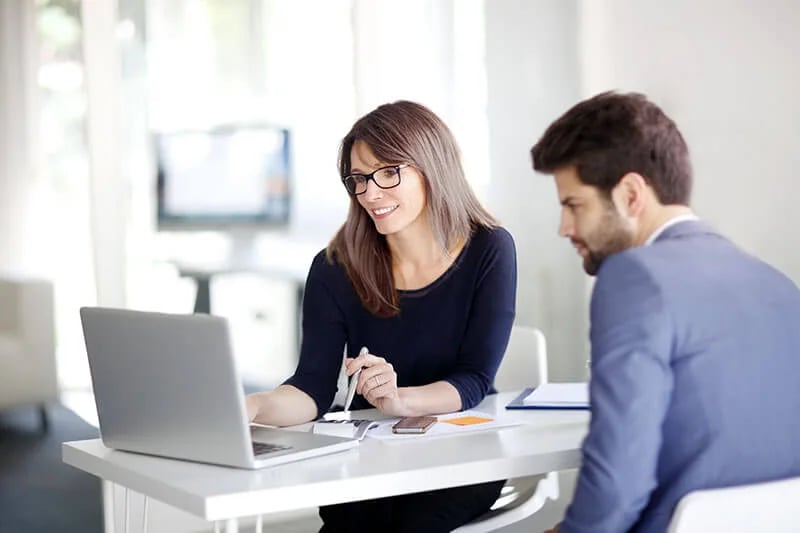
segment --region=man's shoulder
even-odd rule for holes
[[[642,293],[646,291],[657,291],[668,299],[677,294],[705,292],[707,285],[736,288],[745,280],[758,280],[763,291],[770,287],[778,292],[792,289],[792,284],[785,275],[767,263],[737,247],[734,243],[714,231],[709,231],[698,225],[698,231],[680,232],[647,246],[630,248],[608,257],[598,270],[595,288],[601,287],[607,290],[600,291],[612,297],[627,287],[626,294]]]
[[[641,246],[627,249],[614,254],[605,259],[598,270],[596,278],[598,283],[607,279],[614,279],[618,277],[629,277],[633,275],[648,276],[653,274],[654,267],[653,262],[657,255],[651,247]]]
[[[712,258],[720,253],[731,254],[744,258],[744,254],[727,239],[707,225],[698,221],[686,221],[669,228],[653,244],[632,247],[609,256],[603,263],[598,272],[598,280],[601,276],[628,275],[633,272],[647,273],[651,276],[657,277],[670,274],[684,266],[688,258]]]

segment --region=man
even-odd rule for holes
[[[559,233],[573,242],[587,273],[597,276],[591,303],[592,373],[590,387],[592,417],[574,497],[559,532],[665,532],[678,499],[690,491],[800,476],[800,289],[784,275],[738,248],[694,215],[689,207],[692,179],[688,148],[674,123],[655,105],[639,94],[603,93],[578,104],[553,123],[532,150],[534,170],[553,174],[562,208]]]

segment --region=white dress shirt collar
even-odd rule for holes
[[[700,219],[694,213],[687,213],[689,214],[679,215],[670,219],[654,231],[650,235],[643,245],[647,246],[651,244],[668,228],[678,223],[686,221],[695,221]]]

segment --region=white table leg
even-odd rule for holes
[[[142,527],[142,533],[147,533],[148,523],[148,508],[149,498],[145,495],[143,495],[143,504]]]
[[[263,515],[258,515],[255,528],[255,533],[263,533]]]
[[[124,518],[123,533],[129,533],[130,513],[130,491],[127,487],[123,487],[124,495]]]
[[[114,533],[115,531],[114,511],[115,499],[114,484],[111,482],[106,480],[102,480],[103,519],[104,523],[104,533]]]
[[[226,524],[225,533],[238,533],[238,519],[234,518],[233,518],[226,520]]]

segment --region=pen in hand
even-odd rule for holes
[[[346,400],[344,408],[344,412],[349,412],[350,406],[355,394],[359,376],[361,372],[363,367],[357,370],[350,378]],[[365,346],[360,349],[359,356],[364,355],[368,353],[368,348]]]

